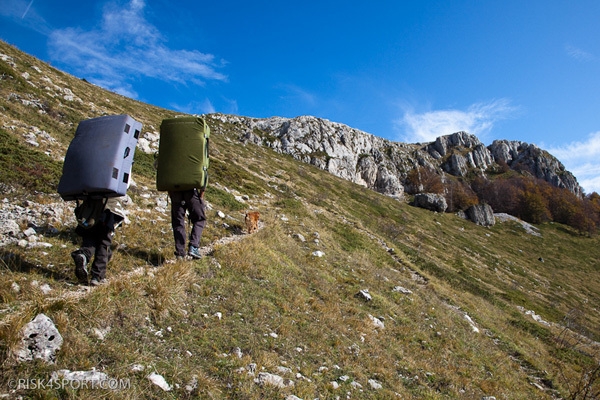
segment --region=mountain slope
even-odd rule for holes
[[[243,141],[245,130],[220,115],[208,115],[212,132],[208,222],[201,244],[207,256],[199,261],[173,262],[167,196],[154,190],[153,156],[137,149],[133,173],[134,184],[129,190],[128,223],[115,234],[115,254],[108,267],[109,285],[92,289],[76,286],[69,252],[77,246],[71,206],[54,193],[66,149],[79,120],[106,114],[127,113],[143,123],[144,146],[153,147],[161,120],[177,113],[124,98],[62,73],[0,41],[0,131],[6,144],[1,153],[2,222],[13,221],[2,233],[0,280],[0,392],[15,397],[108,398],[287,398],[447,398],[590,398],[599,391],[600,290],[598,261],[600,248],[597,237],[583,237],[564,225],[547,223],[526,230],[519,221],[507,220],[487,229],[450,214],[431,213],[335,176],[291,156]],[[64,341],[55,363],[18,362],[12,354],[19,344],[21,327],[40,312],[52,318]],[[52,373],[64,369],[75,371],[97,370],[130,383],[124,390],[22,387],[12,393],[14,379],[49,379]],[[247,208],[261,211],[261,229],[253,235],[243,234],[243,213]],[[171,388],[168,394],[147,379],[153,372],[162,375]]]

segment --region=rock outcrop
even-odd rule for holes
[[[442,213],[446,211],[447,207],[447,203],[445,198],[443,195],[431,193],[418,193],[414,197],[413,205],[417,207],[423,208],[428,210]]]
[[[479,204],[469,207],[465,212],[466,217],[473,222],[478,225],[487,226],[491,226],[495,225],[495,219],[493,211],[491,207],[487,204]]]
[[[289,118],[276,117],[260,119],[212,113],[209,117],[226,124],[239,132],[240,141],[269,147],[280,153],[288,154],[301,161],[314,165],[335,175],[387,195],[401,198],[409,185],[407,178],[410,171],[421,166],[434,170],[443,178],[446,174],[464,178],[471,175],[486,176],[487,171],[505,166],[544,180],[557,187],[566,188],[581,197],[582,191],[575,178],[555,157],[533,145],[515,141],[497,140],[487,147],[475,136],[463,131],[439,137],[433,142],[422,144],[409,144],[390,141],[344,125],[319,118],[308,116]]]
[[[497,164],[505,164],[513,170],[524,171],[530,173],[537,178],[544,180],[554,186],[567,189],[578,196],[582,195],[582,190],[573,174],[566,170],[563,164],[557,159],[547,152],[535,145],[517,141],[495,140],[488,148],[494,159]]]

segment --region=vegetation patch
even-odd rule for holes
[[[0,175],[0,182],[8,185],[20,187],[27,191],[39,191],[45,193],[55,193],[62,173],[62,163],[51,160],[48,156],[38,151],[29,149],[23,146],[15,137],[4,130],[0,128],[0,168],[3,172]]]

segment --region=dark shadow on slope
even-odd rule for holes
[[[155,267],[160,266],[165,263],[166,259],[161,253],[149,251],[139,248],[128,248],[126,249],[118,249],[117,251],[139,259],[144,261],[149,264]]]
[[[13,272],[29,273],[34,271],[48,278],[58,281],[73,281],[72,276],[66,275],[61,271],[55,271],[45,267],[37,265],[25,260],[21,255],[8,251],[1,250],[0,253],[0,262],[2,266]]]

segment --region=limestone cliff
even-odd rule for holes
[[[407,182],[408,172],[420,166],[426,166],[436,171],[444,178],[448,175],[463,177],[476,175],[485,176],[491,171],[506,167],[544,180],[557,187],[566,188],[578,196],[582,196],[582,190],[573,174],[566,170],[560,161],[547,152],[532,144],[516,141],[497,140],[487,147],[475,136],[466,132],[458,132],[437,138],[434,142],[411,144],[390,141],[342,124],[310,116],[301,116],[294,118],[275,117],[262,119],[212,113],[209,117],[235,127],[239,130],[240,140],[269,147],[278,152],[288,154],[299,160],[314,165],[335,175],[384,194],[396,197],[403,197]]]

